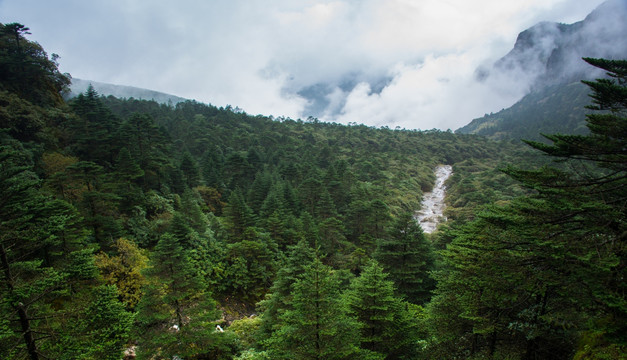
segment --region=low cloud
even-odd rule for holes
[[[206,2],[153,0],[90,2],[79,0],[40,1],[36,0],[1,0],[0,5],[0,22],[22,22],[31,28],[33,38],[49,51],[61,55],[61,70],[80,78],[152,89],[221,106],[237,106],[252,114],[298,117],[314,116],[326,121],[364,123],[368,125],[428,129],[454,129],[485,113],[511,105],[524,91],[524,79],[504,79],[494,75],[480,83],[474,74],[478,67],[492,63],[510,50],[518,32],[542,20],[572,22],[581,19],[603,0],[556,0],[449,0],[373,0],[301,1],[281,0],[240,2],[224,0]]]

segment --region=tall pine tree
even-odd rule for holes
[[[418,224],[411,213],[404,213],[395,219],[386,238],[379,239],[374,256],[390,275],[390,280],[394,281],[399,293],[405,296],[408,301],[417,304],[423,304],[429,300],[431,291],[435,285],[429,273],[434,267],[434,255],[431,247]]]

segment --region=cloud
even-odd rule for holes
[[[342,123],[356,122],[374,126],[382,126],[425,129],[456,129],[459,125],[468,122],[468,117],[482,115],[485,109],[506,107],[524,94],[524,89],[512,85],[512,79],[492,78],[485,82],[476,81],[473,73],[477,64],[481,62],[480,54],[465,52],[466,53],[445,55],[437,57],[429,56],[419,65],[397,66],[392,82],[379,93],[372,93],[368,83],[360,83],[348,94],[345,104],[336,120]]]
[[[519,89],[506,88],[492,80],[477,84],[472,75],[480,65],[493,62],[511,49],[517,33],[541,20],[572,21],[580,19],[602,1],[558,0],[325,0],[256,0],[246,1],[216,0],[204,2],[189,0],[81,1],[3,0],[0,4],[0,22],[18,21],[30,27],[33,39],[40,42],[48,51],[60,54],[61,70],[80,78],[147,88],[214,104],[239,106],[249,113],[296,117],[317,116],[324,120],[417,128],[456,128],[469,122],[472,118],[511,104],[520,94]]]

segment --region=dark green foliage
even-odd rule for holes
[[[388,275],[383,272],[383,268],[375,261],[371,261],[364,268],[360,276],[354,280],[346,294],[346,300],[349,308],[348,312],[357,322],[361,337],[361,347],[380,355],[385,359],[416,359],[418,347],[417,320],[408,310],[409,305],[403,302],[394,295],[394,287],[393,282],[387,279]]]
[[[29,357],[33,360],[47,357],[59,358],[66,353],[57,344],[71,341],[80,330],[73,328],[70,324],[84,317],[81,305],[89,295],[87,285],[97,274],[92,255],[93,249],[86,247],[84,232],[77,228],[78,218],[75,210],[64,201],[47,198],[38,192],[39,179],[32,171],[27,152],[16,143],[5,140],[0,149],[0,219],[0,265],[2,272],[0,291],[1,342],[1,351],[7,359]],[[82,351],[89,351],[92,339],[78,345]],[[124,332],[115,330],[116,336],[124,337]]]
[[[198,165],[189,152],[184,152],[182,157],[181,162],[179,167],[183,175],[185,183],[189,188],[193,188],[200,185],[200,174]]]
[[[430,293],[434,286],[430,273],[434,267],[434,254],[419,225],[409,212],[398,217],[393,223],[387,236],[378,241],[375,257],[390,275],[390,279],[394,282],[399,293],[405,296],[407,300],[415,304],[425,304],[430,298]]]
[[[85,317],[85,323],[81,324],[84,328],[80,329],[83,335],[87,335],[92,342],[92,347],[79,355],[86,359],[96,359],[119,360],[122,355],[122,351],[127,343],[133,320],[134,314],[127,312],[117,298],[117,289],[113,286],[102,286],[96,290],[97,292],[95,300],[86,310]]]
[[[439,131],[409,131],[258,116],[189,101],[172,106],[149,101],[101,97],[92,88],[66,105],[59,99],[63,81],[37,45],[24,39],[27,29],[13,25],[0,36],[0,72],[24,69],[0,79],[0,136],[3,145],[0,165],[2,270],[0,348],[3,358],[120,358],[121,346],[137,341],[139,358],[231,359],[239,350],[237,343],[249,349],[238,358],[398,359],[431,358],[508,358],[517,359],[611,357],[624,352],[625,301],[624,296],[625,171],[624,62],[587,59],[610,73],[607,79],[586,83],[594,89],[594,109],[604,111],[588,116],[589,136],[548,135],[550,144],[531,142],[545,157],[532,156],[517,142],[502,142]],[[434,181],[433,168],[439,164],[453,164],[454,174],[447,183],[447,222],[435,234],[424,235],[412,216]],[[248,317],[260,299],[261,319],[247,318],[245,326],[229,331],[232,319]],[[24,54],[35,66],[17,61]],[[152,266],[141,274],[147,255]],[[553,166],[541,168],[553,158],[561,160]],[[223,334],[214,330],[218,322],[227,330]],[[137,312],[130,316],[119,301]],[[431,248],[442,249],[436,261]],[[435,278],[439,284],[430,303]],[[522,181],[526,188],[517,187],[514,178]],[[97,277],[94,258],[102,276]],[[127,334],[132,319],[134,332]]]
[[[144,172],[143,183],[144,188],[159,187],[164,180],[167,169],[171,161],[171,156],[169,152],[170,141],[160,128],[156,125],[154,120],[150,115],[144,114],[133,113],[122,125],[119,131],[118,139],[130,152],[132,156]],[[182,193],[182,190],[174,192]]]
[[[240,190],[236,189],[231,195],[228,203],[224,210],[224,214],[226,222],[226,226],[228,230],[232,241],[234,241],[242,239],[247,228],[253,226],[255,223],[254,213],[246,203]]]
[[[120,127],[120,121],[109,109],[105,107],[96,91],[90,86],[85,94],[81,94],[70,104],[76,115],[69,124],[69,129],[72,152],[82,160],[94,162],[102,166],[110,168],[116,159],[116,154],[119,148],[119,140],[117,137],[117,132]]]
[[[40,44],[26,40],[25,35],[30,35],[29,28],[19,23],[10,23],[8,24],[0,24],[0,77],[1,81],[0,90],[6,90],[16,94],[21,98],[38,106],[49,106],[60,105],[63,101],[60,93],[66,90],[70,82],[69,75],[58,72],[57,63],[58,56],[54,53],[50,59]]]
[[[270,340],[271,358],[276,359],[340,359],[359,358],[358,339],[357,329],[354,322],[347,316],[345,307],[342,303],[338,283],[331,273],[331,269],[323,264],[317,259],[312,264],[305,267],[304,272],[294,283],[292,289],[291,309],[285,311],[279,317],[281,325]]]
[[[119,152],[118,156],[116,160],[116,164],[115,169],[118,175],[125,183],[129,183],[134,180],[143,176],[144,172],[138,164],[134,160],[129,150],[124,146]]]
[[[297,279],[304,273],[305,267],[313,262],[316,257],[314,250],[302,239],[298,244],[289,248],[290,252],[285,265],[277,272],[276,278],[273,283],[265,300],[259,303],[263,313],[261,330],[264,334],[265,338],[269,338],[271,334],[279,328],[279,316],[287,310],[291,308],[292,288]]]
[[[219,317],[215,302],[207,291],[206,286],[192,264],[190,251],[185,249],[174,235],[164,234],[152,254],[151,266],[146,272],[149,283],[145,290],[145,294],[138,305],[137,326],[137,334],[140,341],[138,345],[141,358],[150,358],[156,354],[163,357],[209,354],[221,350],[221,334],[214,332],[214,323]]]
[[[530,170],[509,167],[505,171],[531,190],[530,195],[499,206],[491,206],[474,221],[456,232],[454,238],[443,254],[447,267],[437,275],[439,285],[428,313],[437,344],[433,351],[454,351],[459,356],[478,354],[505,356],[520,354],[526,359],[549,358],[557,359],[582,358],[590,353],[611,354],[625,349],[627,303],[623,278],[625,266],[625,206],[627,199],[625,138],[627,134],[625,111],[625,61],[585,60],[608,71],[611,78],[586,83],[593,89],[594,109],[608,112],[588,115],[590,135],[546,135],[552,144],[528,142],[531,146],[556,160],[553,165]],[[440,323],[452,324],[446,327],[436,327]]]
[[[244,234],[242,240],[228,245],[225,260],[227,268],[225,272],[227,292],[234,294],[240,299],[254,303],[262,299],[266,291],[270,286],[277,270],[276,255],[277,250],[276,243],[264,233],[259,233],[253,228],[248,228]]]

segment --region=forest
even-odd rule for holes
[[[545,134],[541,141],[508,141],[436,130],[420,131],[246,114],[238,109],[188,101],[176,104],[101,96],[92,88],[72,99],[65,98],[72,77],[58,71],[58,55],[48,55],[23,24],[0,24],[0,358],[5,359],[257,359],[624,359],[627,352],[626,248],[627,226],[627,60],[584,59],[592,66],[606,70],[608,77],[584,82],[590,93],[587,135]],[[452,164],[454,173],[447,183],[447,221],[432,234],[424,234],[414,217],[424,193],[433,188],[435,166]]]

